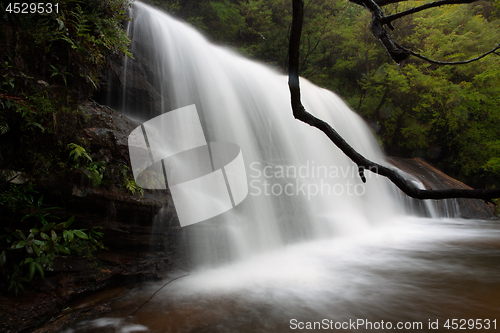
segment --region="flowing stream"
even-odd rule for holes
[[[361,183],[355,166],[320,131],[293,119],[286,76],[262,64],[248,60],[226,48],[212,44],[193,28],[164,13],[136,1],[132,10],[133,21],[129,29],[133,41],[132,52],[145,63],[150,80],[160,94],[159,100],[160,110],[150,110],[137,103],[122,104],[122,113],[146,121],[162,113],[192,104],[196,105],[207,141],[233,142],[241,147],[248,179],[249,193],[246,199],[232,210],[211,219],[189,226],[186,239],[193,259],[193,268],[189,276],[171,281],[138,311],[138,307],[168,281],[143,286],[114,302],[113,311],[106,317],[78,324],[67,332],[107,331],[130,332],[288,332],[304,327],[305,331],[384,331],[398,328],[411,332],[450,331],[444,327],[447,319],[480,319],[484,330],[487,319],[491,330],[500,328],[500,228],[496,222],[453,219],[436,216],[425,218],[410,215],[402,203],[399,192],[385,179],[367,172],[367,184]],[[304,105],[310,112],[327,121],[357,150],[370,159],[384,164],[383,154],[367,125],[334,94],[302,79],[301,84]],[[172,280],[186,272],[172,272]]]

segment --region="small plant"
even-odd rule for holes
[[[93,161],[91,157],[84,148],[74,143],[67,144],[70,149],[71,149],[70,153],[70,157],[72,157],[75,162],[78,162],[81,157],[88,160],[87,165],[83,169],[83,171],[88,178],[92,181],[93,186],[99,186],[103,180],[104,174],[106,167],[106,162],[102,161]]]
[[[138,186],[133,178],[128,178],[126,179],[125,180],[125,188],[133,194],[135,194],[137,191],[141,196],[144,195],[144,189]]]
[[[0,254],[0,265],[10,272],[7,277],[9,285],[7,290],[13,292],[17,295],[20,290],[24,291],[24,284],[31,282],[37,271],[43,279],[45,270],[51,270],[54,258],[59,255],[74,255],[86,257],[91,257],[95,251],[105,248],[101,241],[103,233],[98,231],[99,227],[88,229],[69,229],[76,218],[72,217],[65,221],[58,223],[53,221],[59,218],[51,213],[59,207],[48,207],[43,204],[43,195],[35,203],[32,195],[25,195],[19,198],[25,201],[25,209],[30,212],[22,217],[20,221],[29,225],[28,229],[16,229],[4,228],[8,232],[0,236],[4,249]]]
[[[78,161],[79,158],[82,157],[87,159],[92,162],[92,158],[90,156],[86,151],[85,148],[82,147],[74,143],[71,143],[67,146],[71,149],[70,153],[70,157],[73,157],[74,161]]]
[[[126,189],[134,195],[137,191],[141,196],[145,194],[143,188],[139,187],[136,183],[134,178],[129,176],[130,169],[126,165],[122,165],[122,169],[121,172],[124,182]]]
[[[65,68],[59,69],[52,65],[50,65],[50,66],[52,70],[51,78],[55,76],[60,76],[63,80],[66,87],[67,85],[67,81],[66,77],[69,76],[74,76],[70,73],[65,71]]]
[[[85,173],[90,180],[92,181],[94,187],[95,186],[96,187],[100,185],[104,176],[104,173],[106,168],[106,164],[103,160],[99,162],[93,162],[89,164],[86,168]]]

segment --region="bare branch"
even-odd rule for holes
[[[4,185],[5,185],[16,179],[18,176],[19,175],[15,175],[15,176],[6,181],[5,181],[1,183],[0,184],[0,188]]]
[[[375,3],[379,6],[381,7],[389,4],[403,2],[409,1],[407,0],[375,0]]]
[[[408,49],[403,47],[396,43],[396,45],[410,54],[418,58],[426,61],[433,64],[442,65],[456,65],[467,64],[481,59],[492,53],[496,54],[498,54],[494,52],[499,49],[500,49],[500,43],[494,48],[491,50],[477,57],[468,60],[462,61],[450,62],[433,60],[428,58]]]
[[[406,48],[394,41],[383,25],[387,25],[393,30],[391,22],[399,18],[427,9],[440,6],[452,4],[462,4],[475,2],[479,0],[440,0],[417,7],[389,16],[385,16],[380,6],[401,1],[397,0],[349,0],[352,2],[365,7],[372,13],[372,19],[370,25],[370,31],[384,46],[391,57],[396,63],[400,63],[405,60],[411,55],[431,63],[439,65],[453,65],[466,64],[480,59],[492,53],[499,55],[495,52],[500,48],[500,44],[491,50],[475,58],[463,61],[451,62],[439,61],[430,59]]]
[[[440,0],[442,1],[437,1],[425,4],[421,6],[412,8],[408,10],[398,13],[392,15],[386,16],[382,19],[382,24],[387,24],[393,21],[402,17],[416,13],[420,11],[435,7],[446,5],[454,4],[458,4],[471,3],[479,0]]]
[[[389,54],[395,62],[399,63],[408,58],[410,54],[400,48],[390,36],[383,26],[382,20],[385,18],[384,14],[380,6],[375,3],[374,0],[360,0],[365,7],[372,13],[372,19],[370,25],[370,30],[374,37],[376,37],[384,46]],[[394,28],[390,25],[391,29]]]
[[[327,135],[334,144],[358,166],[359,174],[363,182],[367,182],[363,172],[367,169],[372,172],[379,174],[388,178],[399,188],[405,193],[410,196],[419,199],[471,198],[483,199],[500,198],[500,189],[486,190],[469,190],[459,189],[437,190],[423,190],[418,188],[411,182],[405,178],[397,171],[391,168],[376,163],[367,159],[351,147],[329,124],[307,112],[301,102],[299,80],[299,50],[303,19],[303,0],[293,0],[293,14],[289,53],[289,87],[291,95],[291,102],[294,117],[309,125],[317,128]]]

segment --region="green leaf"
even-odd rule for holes
[[[76,161],[81,157],[87,158],[90,161],[92,161],[92,159],[88,153],[86,152],[85,148],[73,143],[71,143],[67,146],[71,149],[70,156],[71,157]]]
[[[33,262],[33,258],[31,257],[29,257],[24,260],[24,264],[30,263]]]
[[[75,218],[73,215],[72,217],[71,217],[67,220],[65,224],[65,228],[69,228],[73,222]]]
[[[23,241],[18,241],[13,244],[11,248],[14,249],[18,249],[22,248],[26,245],[26,241],[22,240]]]
[[[55,224],[56,223],[52,222],[50,223],[49,223],[43,226],[40,230],[43,231],[47,231],[51,229]]]
[[[28,218],[32,217],[36,215],[36,213],[32,213],[28,214],[22,217],[21,220],[22,221],[23,221]]]
[[[7,258],[6,256],[6,252],[4,249],[0,255],[0,266],[3,266],[6,262]]]
[[[76,236],[82,239],[88,239],[88,237],[83,231],[79,230],[75,230],[73,231]]]
[[[41,277],[44,278],[44,272],[43,268],[38,262],[34,262],[35,267],[39,272]]]
[[[51,232],[51,239],[55,242],[57,242],[58,238],[58,237],[55,231],[53,229]]]
[[[68,238],[69,242],[72,242],[74,238],[74,232],[72,230],[68,230]]]
[[[29,267],[29,280],[31,281],[34,275],[35,271],[35,263],[33,262],[32,261]]]
[[[49,207],[43,208],[43,211],[52,210],[62,209],[59,207],[55,206],[53,207]]]
[[[70,250],[66,247],[59,244],[55,244],[55,248],[60,252],[62,252],[69,255],[70,254]]]
[[[56,225],[54,227],[55,230],[61,230],[65,229],[65,222],[60,222],[62,223],[59,223]]]
[[[21,230],[16,230],[16,231],[20,238],[24,239],[25,240],[26,240],[26,236],[24,234]]]
[[[40,256],[40,250],[37,244],[36,243],[35,241],[33,244],[33,248],[37,256]]]

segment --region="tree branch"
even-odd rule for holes
[[[389,4],[402,2],[409,1],[407,0],[375,0],[375,3],[379,6],[381,7]]]
[[[416,13],[423,10],[444,5],[454,4],[458,4],[471,3],[479,0],[442,0],[429,3],[416,7],[410,9],[405,11],[384,17],[381,24],[387,24],[393,21],[402,17]]]
[[[389,54],[396,63],[400,63],[404,60],[408,58],[410,54],[398,46],[383,26],[384,26],[383,20],[385,16],[382,10],[378,4],[376,4],[374,0],[360,0],[363,4],[372,14],[372,19],[370,25],[370,30],[374,37],[376,37],[384,46]],[[393,31],[394,29],[390,24],[389,26]]]
[[[491,50],[477,57],[468,60],[462,61],[450,62],[433,60],[419,54],[413,51],[403,47],[400,45],[396,43],[397,46],[401,48],[401,49],[418,58],[433,64],[442,65],[454,65],[467,64],[478,60],[483,58],[492,53],[497,54],[495,51],[499,49],[500,49],[500,43],[494,48]]]
[[[459,189],[437,190],[423,190],[418,188],[410,181],[405,178],[397,171],[391,168],[376,163],[367,159],[351,147],[329,124],[307,112],[301,102],[299,79],[299,50],[303,19],[303,0],[293,0],[293,12],[292,25],[289,50],[289,85],[293,114],[296,119],[300,120],[309,125],[317,128],[327,135],[334,144],[358,166],[359,174],[363,182],[367,182],[363,172],[367,170],[386,177],[390,180],[400,189],[406,194],[414,198],[421,199],[469,198],[484,199],[500,198],[500,189],[486,190],[467,190]]]
[[[370,31],[384,46],[391,57],[396,63],[400,63],[405,60],[411,55],[430,63],[441,65],[453,65],[466,64],[481,59],[490,54],[498,54],[494,51],[500,50],[500,44],[491,50],[475,58],[463,61],[453,62],[449,62],[433,60],[419,54],[413,51],[403,47],[396,42],[392,38],[384,27],[386,24],[391,30],[395,30],[391,22],[402,17],[413,14],[420,11],[435,7],[452,4],[462,4],[475,2],[479,0],[441,0],[433,2],[395,14],[387,16],[382,11],[381,6],[407,0],[349,0],[368,9],[372,14],[372,19],[370,25]]]

